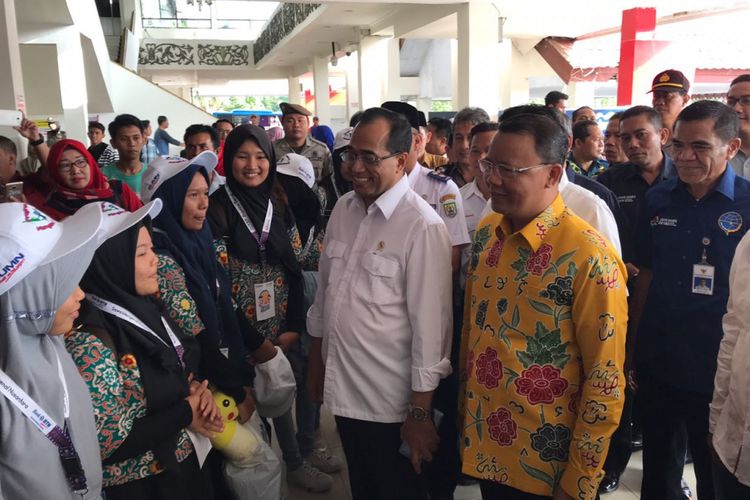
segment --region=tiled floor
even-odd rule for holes
[[[616,492],[602,496],[602,500],[632,500],[639,499],[640,484],[642,471],[641,452],[633,454],[627,469],[621,479],[621,486]],[[344,469],[342,472],[333,475],[334,483],[332,490],[322,494],[313,494],[290,486],[286,492],[286,500],[351,500],[347,473]],[[336,432],[334,418],[324,408],[321,418],[322,434],[330,452],[339,456],[343,459],[343,452],[340,441]],[[458,487],[455,496],[455,500],[482,500],[477,486],[470,487]],[[695,478],[692,465],[686,465],[684,477],[695,492]],[[274,448],[278,454],[278,448]]]

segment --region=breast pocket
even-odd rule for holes
[[[364,271],[358,291],[361,293],[363,298],[369,302],[380,305],[392,304],[403,300],[403,291],[401,285],[401,281],[400,264],[395,260],[378,254],[368,253],[362,259],[362,264]]]
[[[328,261],[328,279],[327,284],[334,285],[341,279],[341,273],[343,272],[345,265],[345,261],[344,257],[347,255],[348,245],[345,243],[335,240],[330,240],[326,242],[324,250],[325,255]]]

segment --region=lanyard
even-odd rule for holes
[[[64,430],[24,391],[0,368],[0,392],[5,397],[25,415],[39,431],[43,434],[57,447],[63,469],[70,487],[74,493],[79,494],[82,498],[88,492],[85,474],[80,459],[66,426]],[[68,391],[59,356],[55,353],[59,378],[63,387],[64,419],[68,420],[70,409]]]
[[[128,310],[95,295],[91,294],[87,294],[87,299],[100,310],[117,317],[149,333],[165,345],[168,345],[161,337]],[[181,368],[185,369],[184,358],[183,360],[185,350],[180,341],[174,333],[165,319],[161,317],[162,323],[169,337],[175,352],[176,352]]]
[[[264,254],[267,241],[269,237],[273,214],[273,206],[269,198],[265,219],[260,236],[246,212],[227,184],[226,183],[225,188],[227,193],[233,205],[243,220],[244,223],[258,244],[262,255]]]

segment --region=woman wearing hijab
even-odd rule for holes
[[[252,125],[243,125],[234,129],[226,139],[224,149],[226,184],[211,197],[208,215],[220,263],[229,273],[234,298],[250,323],[267,338],[287,352],[298,347],[299,333],[304,328],[305,316],[301,270],[291,243],[288,223],[290,216],[272,194],[276,173],[276,160],[271,142],[263,129]],[[296,439],[291,410],[274,419],[274,426],[288,471],[288,481],[310,490],[321,492],[330,489],[333,480],[303,459]]]
[[[132,212],[142,206],[142,202],[129,186],[117,180],[108,180],[103,174],[91,155],[82,143],[68,138],[55,143],[50,150],[47,162],[47,168],[52,181],[52,190],[45,203],[39,208],[56,220],[61,220],[71,215],[84,205],[96,201],[106,201],[112,203]]]
[[[317,127],[313,127],[311,135],[315,139],[326,144],[331,152],[333,152],[334,141],[335,137],[332,130],[329,126],[325,125],[318,125]]]
[[[99,207],[92,207],[64,223],[57,223],[29,205],[18,203],[0,203],[0,259],[7,263],[0,274],[0,427],[0,498],[100,499],[101,495],[102,475],[95,424],[88,390],[65,350],[62,336],[72,330],[83,296],[78,284],[96,248],[95,236],[102,219]],[[44,414],[52,430],[29,412],[35,409]]]
[[[140,220],[160,207],[158,200],[133,214],[138,222],[106,242],[97,252],[81,283],[87,297],[81,316],[81,329],[67,337],[66,344],[90,390],[97,425],[104,470],[104,488],[108,500],[140,498],[157,499],[209,499],[213,496],[211,484],[201,475],[196,451],[204,445],[203,439],[223,429],[205,380],[202,384],[190,380],[197,369],[199,353],[195,340],[177,327],[163,310],[161,303],[154,295],[158,290],[156,274],[156,257],[152,249],[148,218]],[[108,218],[129,216],[122,210],[105,214]]]

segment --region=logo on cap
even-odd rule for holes
[[[15,273],[20,269],[25,261],[25,257],[21,252],[7,263],[0,271],[0,283],[4,283],[10,280]]]
[[[120,215],[127,212],[125,210],[118,206],[114,204],[107,202],[103,202],[101,206],[102,213],[108,216],[108,217]]]
[[[160,173],[157,172],[154,177],[149,183],[147,186],[147,190],[150,191],[151,191],[159,180],[161,176]]]
[[[41,231],[49,229],[55,226],[55,222],[50,220],[47,216],[35,208],[27,204],[24,204],[24,223],[37,223],[50,222],[47,224],[42,225],[38,225],[34,228],[38,231]]]
[[[664,73],[660,76],[659,80],[661,83],[670,81],[670,78],[668,74],[666,73]]]

